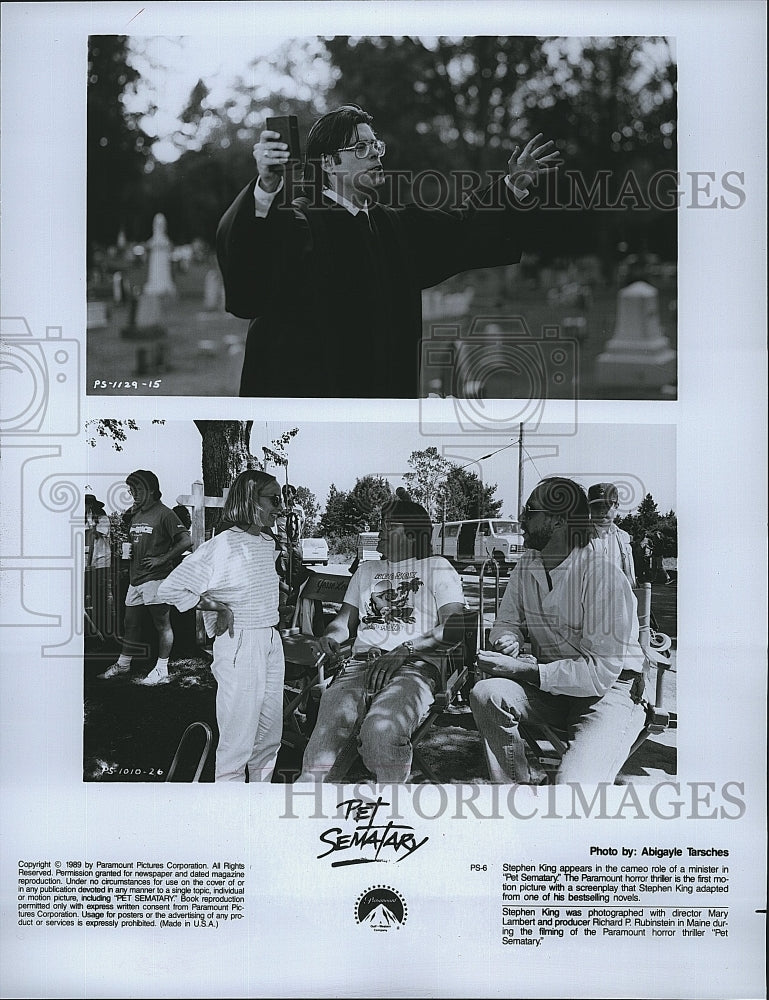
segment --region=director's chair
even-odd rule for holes
[[[428,735],[439,717],[453,705],[466,682],[475,660],[477,649],[478,615],[470,611],[449,616],[444,624],[442,648],[430,654],[430,661],[439,668],[439,679],[434,700],[426,716],[420,723],[411,738],[413,762],[432,783],[440,783],[440,779],[424,757],[419,745]],[[353,765],[359,761],[359,733],[372,699],[367,697],[361,710],[357,723],[324,780],[328,782],[343,782]]]
[[[314,571],[310,573],[299,593],[292,626],[281,632],[285,663],[282,744],[302,751],[314,726],[321,692],[336,669],[330,667],[317,640],[335,613],[324,605],[341,605],[349,582],[349,576]]]
[[[639,643],[644,654],[644,695],[642,703],[646,713],[646,719],[628,754],[628,759],[651,736],[669,730],[677,729],[677,712],[663,710],[662,703],[665,673],[672,668],[670,653],[672,643],[669,637],[652,626],[651,599],[652,590],[651,583],[645,583],[633,588],[636,597],[639,626]],[[529,719],[519,723],[519,731],[532,754],[546,773],[548,780],[552,780],[569,746],[568,734],[541,719]],[[483,669],[478,665],[479,676],[483,676]]]

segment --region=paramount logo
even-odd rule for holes
[[[355,917],[356,923],[376,932],[385,932],[395,929],[399,929],[407,920],[407,908],[404,899],[399,892],[390,886],[379,884],[368,889],[357,898],[355,909]]]

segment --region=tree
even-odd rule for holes
[[[132,420],[94,419],[85,422],[86,442],[92,447],[96,447],[96,437],[103,437],[111,438],[114,451],[122,451],[123,444],[127,439],[127,431],[135,431],[139,429],[137,422]],[[164,423],[156,420],[152,423]]]
[[[240,472],[250,469],[266,471],[269,464],[285,466],[288,460],[284,449],[298,431],[298,427],[286,432],[266,446],[262,446],[262,460],[250,452],[250,443],[253,421],[241,421],[195,420],[195,424],[202,437],[202,465],[204,492],[206,496],[222,496]],[[206,534],[210,532],[221,518],[221,509],[206,508]]]
[[[252,150],[268,116],[292,113],[298,115],[301,135],[306,135],[311,124],[326,107],[323,102],[331,71],[326,60],[319,57],[321,41],[293,40],[268,56],[259,58],[257,71],[247,80],[239,78],[233,82],[230,95],[220,107],[212,103],[207,83],[200,78],[191,91],[172,143],[181,151],[178,159],[170,163],[157,163],[144,179],[142,204],[137,206],[143,226],[148,229],[154,214],[161,211],[167,218],[169,235],[174,243],[188,243],[197,238],[213,246],[217,226],[222,214],[255,172]]]
[[[656,503],[650,493],[647,493],[637,508],[637,517],[638,527],[643,531],[656,527],[661,517]]]
[[[335,484],[331,484],[325,510],[320,519],[318,530],[323,535],[329,538],[338,538],[348,535],[356,535],[363,531],[378,531],[381,521],[381,507],[392,498],[392,492],[388,482],[384,478],[374,475],[367,475],[357,479],[354,488],[349,491],[338,490]]]
[[[498,516],[503,505],[503,500],[493,498],[498,488],[496,484],[485,485],[475,473],[454,465],[446,479],[446,520],[472,519]]]
[[[321,535],[328,538],[338,538],[345,533],[346,514],[348,507],[348,499],[349,495],[347,491],[339,490],[333,482],[330,487],[325,509],[320,519],[318,529]]]
[[[450,520],[498,516],[504,501],[493,498],[497,488],[496,484],[485,485],[477,475],[440,455],[436,447],[432,446],[424,450],[411,452],[408,462],[414,470],[402,476],[414,501],[422,504],[433,521]]]
[[[121,228],[129,228],[133,216],[132,207],[138,199],[138,192],[149,158],[153,139],[142,130],[139,124],[140,116],[126,111],[122,96],[134,89],[140,74],[128,63],[129,48],[126,36],[117,35],[104,36],[94,35],[89,37],[88,56],[87,128],[86,144],[87,166],[87,250],[90,265],[97,245],[105,246],[114,244]]]
[[[338,36],[325,42],[339,75],[331,96],[334,102],[354,101],[365,106],[388,139],[388,165],[395,169],[424,170],[444,170],[449,166],[480,171],[503,168],[512,150],[510,138],[517,109],[514,96],[545,63],[541,40],[530,36],[506,37],[476,36],[460,38],[375,37],[357,38]]]
[[[639,505],[635,514],[616,519],[617,526],[628,532],[634,538],[639,539],[648,534],[659,534],[662,541],[662,556],[667,557],[677,557],[677,516],[671,508],[664,516],[660,514],[657,504],[652,495],[648,492]]]
[[[675,260],[676,212],[658,207],[663,198],[670,205],[676,168],[676,68],[665,38],[641,37],[552,38],[475,36],[460,38],[375,37],[355,38],[338,36],[325,42],[339,76],[330,97],[336,103],[355,101],[371,112],[388,143],[387,170],[408,171],[420,178],[421,194],[426,195],[425,170],[449,176],[452,170],[503,170],[514,145],[540,132],[555,140],[564,157],[564,168],[559,172],[557,204],[573,205],[566,169],[590,188],[600,170],[608,177],[612,206],[630,173],[645,190],[652,176],[668,170],[669,191],[660,189],[660,201],[637,212],[622,204],[607,213],[606,206],[570,212],[545,212],[530,236],[530,247],[548,258],[599,252],[609,268],[621,239],[635,252],[656,250]]]
[[[250,453],[250,440],[253,421],[234,421],[196,420],[194,423],[201,435],[203,483],[205,496],[221,496],[240,472],[250,468],[260,468],[264,466]],[[207,529],[220,519],[220,511],[206,510]]]
[[[452,469],[452,463],[440,454],[435,446],[431,446],[421,451],[413,451],[407,460],[413,471],[404,474],[403,479],[413,500],[424,507],[433,521],[440,517],[444,497],[447,493],[446,480]]]
[[[314,493],[306,487],[302,485],[296,487],[296,503],[301,507],[304,512],[305,518],[303,530],[303,537],[314,537],[318,527],[317,521],[320,510],[320,506]]]
[[[379,530],[381,522],[381,507],[392,498],[392,491],[389,484],[384,478],[373,475],[367,475],[357,479],[355,485],[348,495],[345,511],[345,534]]]
[[[201,435],[202,465],[204,492],[206,496],[223,496],[239,473],[248,469],[266,470],[271,465],[286,467],[288,463],[286,448],[298,431],[296,427],[283,433],[266,445],[261,446],[262,459],[251,453],[250,444],[253,421],[195,420],[195,425]],[[121,451],[129,431],[137,431],[141,428],[136,420],[99,419],[86,421],[87,442],[95,448],[97,437],[110,438],[115,451]],[[209,532],[220,519],[221,513],[219,509],[206,509],[206,528]],[[313,495],[307,490],[307,497],[311,499],[317,514],[317,503]],[[164,420],[155,419],[152,424],[165,424]]]

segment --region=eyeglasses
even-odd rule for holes
[[[386,142],[377,138],[370,140],[361,140],[350,146],[338,148],[337,152],[354,150],[356,158],[360,159],[364,159],[368,157],[371,151],[377,156],[383,156],[386,151]]]
[[[552,512],[542,508],[531,507],[527,503],[519,514],[519,521],[527,517],[539,512],[544,513],[550,515]]]
[[[283,501],[281,494],[259,494],[259,496],[267,500],[271,501],[273,506],[278,507],[282,507]]]

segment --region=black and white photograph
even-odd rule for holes
[[[350,36],[262,38],[258,55],[249,37],[222,54],[194,37],[89,37],[87,165],[87,391],[92,394],[355,398],[414,398],[675,399],[677,391],[677,223],[682,197],[677,178],[677,72],[675,40],[666,37]],[[721,192],[737,205],[739,189]]]
[[[249,422],[190,421],[156,426],[97,419],[90,427],[89,477],[107,501],[87,493],[84,652],[84,781],[324,781],[431,782],[658,781],[676,773],[677,547],[674,426],[650,425],[609,433],[603,425],[584,425],[567,437],[563,427],[516,428],[474,445],[436,425],[367,424],[354,434],[343,424],[313,424],[288,429]],[[281,641],[278,682],[267,697],[270,664],[251,651],[254,717],[228,714],[227,678],[222,669],[257,606],[263,632]],[[554,718],[532,705],[532,727],[509,700],[532,688],[530,676],[516,682],[514,670],[532,671]],[[261,566],[271,585],[246,569],[254,561],[235,542],[249,534],[268,550]],[[262,712],[273,720],[266,748],[253,758]],[[498,747],[487,698],[495,705],[510,746]],[[557,662],[564,675],[547,681],[545,664]],[[254,499],[246,519],[245,489]],[[584,729],[589,748],[579,750]]]
[[[186,2],[91,3],[0,3],[2,237],[0,244],[0,916],[0,998],[358,997],[764,1000],[766,993],[767,724],[766,6],[758,0],[476,2]]]

